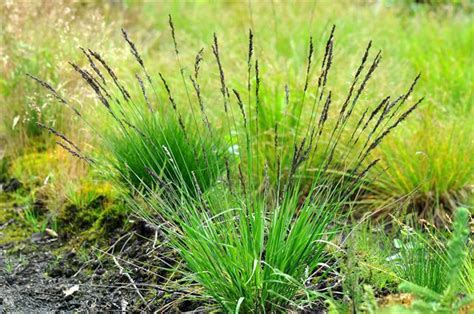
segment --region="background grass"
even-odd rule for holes
[[[376,210],[411,192],[412,201],[408,203],[408,210],[415,209],[427,216],[443,216],[444,210],[451,211],[457,203],[465,202],[472,191],[474,159],[474,144],[471,137],[474,125],[472,63],[474,29],[472,25],[472,9],[469,4],[445,5],[418,5],[388,2],[369,4],[345,2],[300,3],[296,5],[284,2],[255,3],[251,2],[167,3],[138,3],[125,1],[116,5],[66,2],[53,5],[46,2],[28,6],[21,3],[6,3],[1,6],[5,25],[2,29],[2,69],[1,92],[2,133],[7,137],[9,150],[13,155],[25,148],[34,150],[44,148],[44,131],[36,126],[35,121],[42,121],[68,133],[79,142],[91,142],[86,131],[77,126],[70,114],[36,93],[38,87],[23,77],[24,73],[31,73],[49,80],[58,89],[72,95],[83,111],[94,111],[95,105],[66,63],[69,59],[80,64],[86,61],[77,47],[90,47],[103,53],[109,62],[113,60],[122,79],[132,81],[138,68],[125,52],[126,47],[117,45],[121,26],[126,28],[142,53],[150,72],[163,73],[172,88],[182,85],[181,78],[171,74],[181,67],[191,71],[195,55],[201,47],[209,47],[214,31],[220,36],[224,68],[235,77],[244,77],[246,69],[245,62],[248,28],[252,27],[256,40],[255,54],[265,66],[261,69],[263,77],[272,77],[261,94],[269,106],[265,108],[268,121],[276,121],[284,107],[284,84],[288,85],[291,97],[299,97],[291,91],[301,90],[305,66],[309,35],[314,37],[316,52],[321,51],[330,25],[337,24],[334,68],[329,83],[334,90],[346,90],[350,79],[347,69],[355,67],[369,39],[373,40],[374,47],[384,52],[383,71],[377,72],[363,100],[368,103],[375,97],[382,97],[384,91],[402,92],[402,83],[411,80],[418,72],[422,72],[422,79],[413,97],[425,96],[426,100],[412,119],[393,137],[378,149],[388,170],[382,174],[380,184],[368,188],[369,196],[364,205]],[[218,83],[217,70],[203,63],[201,83],[204,101],[210,109],[208,115],[217,119],[222,112],[216,91]],[[174,17],[181,60],[179,65],[174,55],[167,23],[168,13]],[[57,21],[55,27],[60,33],[51,33],[51,20]],[[244,87],[243,82],[231,81],[230,86]],[[39,7],[48,7],[47,14],[38,14]],[[213,58],[210,49],[205,49],[204,58]],[[183,89],[174,88],[178,100]],[[339,102],[344,95],[335,94],[334,100]],[[266,131],[273,127],[273,123],[267,123]],[[51,142],[46,136],[46,145]]]

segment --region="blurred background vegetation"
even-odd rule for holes
[[[0,8],[2,19],[0,57],[0,132],[3,176],[14,176],[31,185],[33,193],[43,195],[52,210],[60,212],[65,200],[81,202],[74,191],[84,191],[83,186],[101,186],[83,163],[69,156],[54,146],[54,138],[36,124],[41,122],[55,127],[86,149],[94,144],[88,130],[69,111],[45,95],[37,84],[24,76],[27,72],[48,81],[63,95],[74,101],[91,119],[102,119],[96,112],[96,101],[67,62],[82,64],[87,62],[79,47],[90,48],[101,53],[125,81],[133,81],[138,65],[131,61],[128,49],[121,39],[120,27],[125,28],[138,47],[151,73],[163,73],[171,86],[181,86],[181,79],[176,71],[180,68],[173,53],[174,49],[168,27],[168,14],[172,15],[175,23],[182,66],[191,69],[197,52],[204,47],[204,58],[212,58],[211,45],[213,33],[217,33],[221,42],[224,66],[234,79],[229,85],[241,87],[244,83],[238,79],[246,75],[247,32],[250,27],[254,32],[257,57],[262,60],[265,85],[262,95],[267,105],[268,129],[272,128],[284,105],[284,85],[288,85],[290,91],[302,89],[309,35],[314,37],[316,53],[321,53],[331,25],[336,24],[335,66],[329,83],[332,89],[346,91],[352,74],[369,40],[383,52],[382,70],[377,72],[363,100],[368,103],[391,93],[402,93],[407,84],[421,71],[422,77],[413,97],[426,97],[421,107],[392,137],[376,150],[383,159],[379,169],[387,169],[376,184],[367,187],[360,204],[362,211],[388,213],[415,212],[431,219],[443,220],[458,204],[473,205],[474,156],[473,61],[474,33],[471,1],[324,1],[291,3],[279,1],[257,2],[179,2],[113,1],[43,1],[31,2],[3,1]],[[204,63],[201,81],[204,99],[211,109],[209,114],[215,118],[220,115],[217,71]],[[174,94],[185,93],[182,89],[174,88]],[[334,94],[335,100],[340,100],[344,94]]]

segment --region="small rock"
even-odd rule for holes
[[[44,235],[42,232],[37,232],[32,234],[30,239],[32,243],[33,242],[38,242],[42,240]]]
[[[121,311],[125,313],[126,311],[127,313],[127,309],[128,303],[125,299],[121,299]]]
[[[58,235],[54,230],[47,228],[46,227],[45,232],[46,234],[51,237],[56,238],[58,237]]]
[[[75,285],[63,291],[64,295],[67,297],[75,293],[75,292],[79,291],[79,285]]]

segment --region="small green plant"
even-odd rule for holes
[[[394,291],[398,285],[399,281],[387,262],[386,258],[390,255],[390,244],[389,237],[380,237],[380,232],[386,228],[384,224],[371,223],[370,221],[363,221],[350,228],[350,232],[344,243],[344,250],[335,254],[343,279],[342,285],[344,293],[349,299],[352,306],[352,311],[355,312],[368,301],[367,295],[375,289],[377,291]]]
[[[472,285],[467,287],[465,281],[470,275],[466,269],[466,264],[471,264],[471,272],[472,270],[472,258],[470,250],[467,244],[469,243],[469,211],[465,208],[458,208],[455,214],[452,233],[446,249],[439,247],[428,247],[421,250],[414,246],[410,255],[418,256],[414,261],[409,254],[401,254],[401,260],[405,267],[413,271],[401,274],[404,280],[399,287],[401,291],[410,293],[416,296],[416,298],[412,305],[413,309],[423,311],[421,312],[457,313],[461,307],[474,301],[474,291],[472,291]],[[432,261],[437,259],[437,263]]]
[[[71,204],[76,206],[79,208],[86,208],[92,203],[99,197],[102,195],[94,189],[92,189],[84,191],[77,191],[75,186],[70,186],[69,185],[68,190],[66,195],[68,200]]]
[[[6,258],[4,263],[3,270],[8,274],[12,274],[14,270],[15,266],[14,259],[12,258]]]
[[[428,287],[434,291],[439,292],[443,291],[447,283],[444,277],[445,268],[448,257],[442,243],[432,237],[431,235],[427,236],[424,233],[407,228],[402,232],[409,233],[404,236],[404,241],[399,239],[394,239],[394,246],[399,249],[397,254],[388,259],[394,259],[396,266],[394,266],[395,273],[401,278],[407,281],[415,283],[421,286]]]
[[[111,183],[100,179],[96,178],[97,175],[92,172],[86,177],[82,179],[80,183],[74,182],[66,186],[65,194],[69,203],[81,209],[87,209],[95,206],[100,207],[101,203],[106,200],[112,200],[118,198],[119,193]]]
[[[42,219],[42,217],[33,210],[28,207],[22,211],[21,216],[23,219],[26,225],[31,228],[34,232],[44,232],[48,224],[48,220],[46,219]]]
[[[25,256],[21,254],[16,258],[12,256],[7,256],[9,257],[5,258],[5,262],[3,267],[3,271],[8,274],[11,274],[15,272],[18,268],[23,267],[28,264],[28,262]]]

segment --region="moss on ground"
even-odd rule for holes
[[[47,177],[54,173],[59,173],[61,165],[61,161],[64,161],[65,155],[58,150],[54,149],[45,151],[39,152],[31,152],[24,155],[20,156],[13,160],[9,169],[9,172],[11,176],[16,178],[23,182],[27,182],[28,186],[41,185]]]
[[[19,215],[15,209],[17,206],[17,200],[13,198],[6,194],[2,193],[0,196],[0,243],[1,246],[9,244],[13,245],[24,240],[28,238],[31,233],[28,228],[21,224]]]
[[[64,246],[65,250],[82,245],[83,242],[94,243],[104,236],[122,228],[127,220],[128,213],[126,207],[120,199],[120,193],[108,182],[98,179],[96,174],[88,170],[80,174],[75,172],[78,177],[66,178],[63,167],[65,158],[69,158],[63,150],[52,149],[39,152],[30,152],[2,164],[2,172],[4,179],[13,178],[19,179],[23,184],[20,190],[10,193],[0,193],[0,224],[2,228],[0,238],[0,244],[14,244],[28,239],[40,227],[53,229],[58,235]],[[35,217],[33,221],[27,217],[31,214]]]

